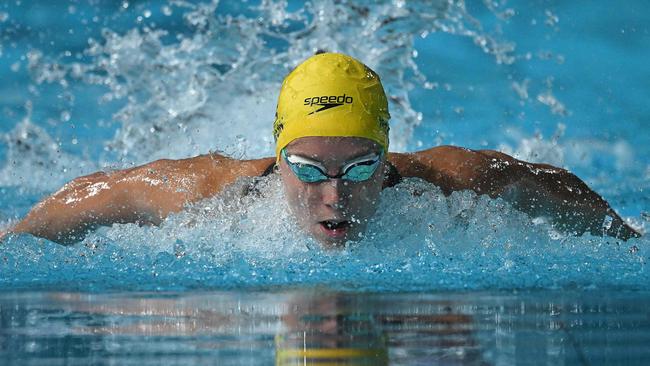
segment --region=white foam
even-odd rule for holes
[[[372,219],[365,237],[339,250],[325,250],[299,230],[289,212],[277,176],[259,181],[256,193],[242,196],[240,192],[252,182],[243,180],[222,195],[199,203],[185,211],[169,218],[159,227],[139,227],[135,225],[118,225],[87,237],[85,244],[116,245],[128,253],[137,248],[137,261],[159,263],[162,258],[172,263],[180,258],[205,267],[212,268],[237,286],[310,283],[345,284],[369,289],[476,288],[512,288],[582,286],[589,287],[628,286],[645,288],[647,282],[645,244],[636,239],[626,244],[610,238],[576,237],[555,232],[544,220],[534,220],[503,202],[469,192],[457,192],[446,198],[436,186],[416,179],[409,179],[382,192],[378,214]],[[196,281],[196,276],[186,279],[176,279],[180,283]],[[204,278],[209,283],[216,278]]]

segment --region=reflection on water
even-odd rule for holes
[[[101,363],[146,365],[150,364],[289,365],[317,364],[388,365],[458,365],[508,365],[516,363],[573,364],[608,363],[644,364],[650,361],[650,351],[646,346],[650,340],[649,293],[586,293],[534,292],[518,294],[508,293],[367,294],[333,292],[323,289],[257,293],[228,292],[206,293],[118,293],[114,294],[36,293],[3,294],[0,298],[0,357],[9,364],[78,364]]]

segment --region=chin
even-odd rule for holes
[[[341,249],[345,247],[346,240],[334,242],[325,240],[318,240],[318,241],[322,248],[330,250]]]
[[[348,241],[347,237],[339,238],[331,238],[317,231],[310,233],[313,238],[320,244],[325,248],[339,248],[344,247],[346,242]]]

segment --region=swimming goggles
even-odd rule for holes
[[[347,181],[358,182],[364,181],[370,179],[375,172],[380,162],[383,155],[383,150],[380,154],[372,156],[367,155],[356,159],[345,164],[342,168],[340,174],[333,176],[326,173],[326,169],[321,163],[296,155],[291,155],[287,156],[285,149],[282,148],[281,155],[296,176],[303,182],[310,183],[321,182],[330,179],[335,179],[340,178]]]

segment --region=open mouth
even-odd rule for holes
[[[338,221],[327,220],[319,222],[321,228],[326,235],[332,238],[339,239],[344,237],[347,233],[350,226],[350,221]]]

